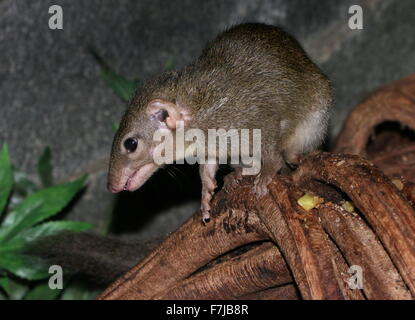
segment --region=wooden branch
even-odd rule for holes
[[[139,264],[112,285],[100,295],[99,299],[150,299],[166,288],[173,285],[220,255],[247,243],[264,240],[265,236],[257,231],[262,229],[261,224],[257,216],[252,213],[247,213],[229,208],[220,203],[216,202],[216,211],[221,207],[223,211],[219,216],[216,212],[212,222],[205,226],[197,213],[174,233],[169,236],[157,249]]]
[[[381,244],[369,227],[363,221],[357,214],[353,214],[348,212],[338,205],[331,203],[326,203],[319,208],[318,215],[321,221],[323,227],[334,240],[347,261],[349,265],[358,265],[363,269],[364,279],[363,292],[368,299],[380,300],[399,299],[411,299],[411,295],[404,282]]]
[[[369,138],[373,133],[376,126],[381,123],[387,121],[396,121],[415,130],[415,74],[393,83],[380,89],[362,102],[349,114],[333,148],[333,152],[338,153],[344,153],[366,155],[366,148]]]
[[[399,180],[403,183],[402,192],[406,197],[414,209],[415,207],[415,183]]]
[[[282,286],[268,289],[264,290],[258,292],[245,295],[240,297],[241,300],[299,300],[299,295],[294,285],[292,284]]]
[[[413,295],[415,295],[415,211],[394,184],[380,171],[370,163],[360,157],[349,155],[337,155],[322,153],[307,158],[294,175],[294,180],[299,181],[307,177],[321,180],[334,185],[347,194],[372,226],[385,247]]]
[[[269,186],[270,193],[273,199],[259,202],[261,208],[258,212],[262,221],[270,232],[270,236],[280,247],[290,266],[300,290],[301,294],[304,299],[344,299],[343,294],[338,282],[332,279],[336,279],[335,270],[333,263],[333,252],[329,246],[321,228],[310,215],[307,220],[302,215],[297,206],[293,205],[288,193],[289,188],[283,180],[274,179]]]
[[[277,247],[273,244],[268,242],[261,245],[239,256],[234,257],[223,263],[219,263],[208,269],[186,279],[174,286],[155,296],[156,299],[236,299],[240,296],[261,291],[272,287],[284,285],[292,282],[292,278],[288,269]]]
[[[415,144],[411,144],[406,146],[398,143],[393,150],[387,152],[383,152],[376,154],[368,158],[389,177],[405,177],[405,179],[411,181],[415,182]],[[415,109],[415,103],[414,106]]]

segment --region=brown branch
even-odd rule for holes
[[[319,209],[318,214],[323,227],[334,240],[350,265],[357,265],[363,268],[364,279],[363,290],[368,299],[382,300],[393,299],[411,299],[411,295],[401,277],[381,244],[375,235],[357,214],[353,214],[332,203],[323,204]]]
[[[184,280],[172,288],[158,294],[154,299],[235,299],[242,295],[257,292],[271,287],[284,285],[293,282],[290,273],[279,251],[273,243],[265,243],[243,254],[232,258],[222,263],[216,265],[189,278]]]
[[[299,181],[307,177],[322,180],[334,185],[347,194],[372,226],[385,247],[413,295],[415,295],[415,212],[406,199],[384,174],[371,164],[357,156],[322,153],[307,158],[294,175],[294,180]]]
[[[269,186],[270,195],[258,200],[253,197],[251,190],[245,190],[243,201],[233,198],[232,205],[244,206],[246,210],[256,210],[270,238],[279,246],[291,269],[304,299],[347,299],[348,297],[339,281],[332,281],[338,279],[336,272],[342,268],[336,265],[333,250],[327,242],[327,238],[318,223],[310,219],[307,224],[302,223],[304,218],[289,196],[290,185],[282,179],[275,178]],[[251,185],[250,178],[243,181]]]
[[[402,192],[406,197],[411,205],[415,208],[415,183],[409,182],[403,182],[401,181],[403,184]]]
[[[379,124],[386,121],[396,121],[415,130],[415,74],[393,83],[380,89],[353,109],[347,118],[334,146],[333,152],[366,155],[366,148],[370,135],[374,132],[374,128]]]
[[[266,239],[258,230],[261,230],[260,222],[255,214],[234,210],[223,206],[221,214],[216,214],[212,222],[205,226],[201,221],[200,217],[197,213],[175,232],[168,237],[155,251],[101,294],[99,299],[150,299],[166,288],[173,285],[217,257],[241,245]],[[222,207],[220,203],[216,203],[216,208]]]
[[[293,284],[289,284],[279,287],[266,289],[258,292],[248,294],[240,297],[241,300],[297,300],[300,298],[298,292]]]
[[[272,202],[274,206],[273,210],[269,210],[272,206],[271,204],[259,210],[259,214],[264,224],[270,231],[271,238],[278,243],[288,262],[294,275],[297,284],[304,299],[344,299],[343,294],[338,282],[332,279],[336,279],[335,270],[333,264],[333,253],[321,228],[312,217],[307,220],[293,203],[289,196],[287,183],[282,180],[274,179],[269,188],[271,194],[274,199]],[[280,215],[280,220],[275,218]]]
[[[397,144],[394,149],[387,152],[382,152],[374,155],[369,159],[388,176],[393,177],[403,176],[407,180],[411,181],[415,181],[415,144],[411,144],[407,146],[401,147],[403,145]]]

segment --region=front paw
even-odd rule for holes
[[[205,224],[209,222],[210,220],[210,214],[211,208],[210,204],[212,197],[213,193],[205,190],[202,195],[201,205],[201,209],[200,209],[202,216],[202,222]]]
[[[202,209],[201,212],[202,210],[202,220],[203,224],[207,224],[210,220],[210,210],[206,210]]]
[[[268,184],[271,182],[272,178],[271,176],[266,176],[259,174],[257,175],[254,181],[254,191],[255,195],[259,198],[264,196],[268,194],[269,192],[268,188]]]

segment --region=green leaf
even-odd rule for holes
[[[26,242],[32,242],[40,239],[46,237],[56,235],[62,232],[80,232],[85,231],[91,228],[92,226],[91,224],[83,222],[71,221],[50,221],[52,222],[47,222],[24,231],[17,235],[14,239],[18,240],[22,240]]]
[[[29,280],[39,280],[48,277],[47,269],[43,262],[38,258],[33,257],[26,255],[18,253],[2,253],[0,256],[0,267],[8,271],[21,278]]]
[[[13,173],[9,155],[8,149],[6,144],[4,144],[2,149],[0,152],[0,217],[7,204],[13,184]]]
[[[119,127],[119,124],[115,122],[113,122],[112,125],[112,129],[114,133],[116,133]]]
[[[174,57],[169,57],[166,62],[164,66],[164,68],[166,71],[170,71],[174,69],[175,67],[175,61]]]
[[[8,291],[10,283],[10,279],[7,277],[1,277],[0,280],[0,287],[3,288],[6,293],[8,293]]]
[[[8,252],[17,251],[24,249],[35,242],[40,240],[46,237],[53,236],[63,232],[81,232],[90,229],[93,225],[86,223],[82,222],[70,221],[50,221],[23,231],[19,233],[0,247],[0,253],[4,252]]]
[[[62,290],[56,289],[51,289],[49,286],[48,281],[47,283],[43,283],[39,284],[32,289],[27,294],[24,298],[26,300],[53,300],[57,299],[60,294],[61,292],[62,294]]]
[[[22,197],[24,197],[23,198],[39,189],[34,182],[29,179],[27,175],[19,170],[15,169],[13,169],[14,183],[13,190],[12,203],[13,201],[13,197],[16,197],[16,201],[20,202]]]
[[[128,102],[132,97],[134,95],[135,89],[137,86],[137,81],[130,81],[118,74],[109,67],[105,61],[99,56],[95,50],[91,49],[91,53],[99,64],[101,68],[101,72],[102,76],[113,90],[120,98],[126,102]]]
[[[75,181],[47,188],[34,193],[28,197],[15,207],[14,210],[7,215],[0,230],[0,243],[3,243],[25,229],[29,228],[38,223],[56,214],[68,205],[68,204],[79,191],[83,187],[86,177],[83,177]]]
[[[134,82],[126,79],[115,72],[107,68],[102,70],[102,76],[108,83],[115,93],[117,95],[123,100],[127,102],[133,97],[137,84]]]
[[[5,221],[3,223],[0,227],[0,245],[5,242],[8,238],[13,236],[15,233],[20,231],[19,224],[23,218],[29,215],[37,209],[41,207],[42,203],[41,199],[36,199],[31,203],[23,208],[22,206],[23,200],[20,204],[16,205],[16,208],[9,213],[6,217]]]
[[[46,147],[43,153],[39,159],[37,166],[38,173],[43,186],[46,187],[53,185],[53,178],[52,173],[53,169],[52,162],[51,164],[52,158],[51,149],[48,147]]]
[[[22,284],[18,281],[11,279],[7,277],[2,277],[4,278],[0,278],[0,287],[2,287],[7,295],[7,298],[13,300],[20,300],[25,295],[28,290],[28,289],[27,285]]]

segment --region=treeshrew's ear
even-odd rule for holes
[[[184,121],[185,123],[191,119],[190,113],[185,109],[181,107],[174,103],[165,100],[159,99],[153,99],[147,106],[147,113],[150,117],[151,120],[156,121],[169,129],[174,130],[176,126],[177,121]]]

